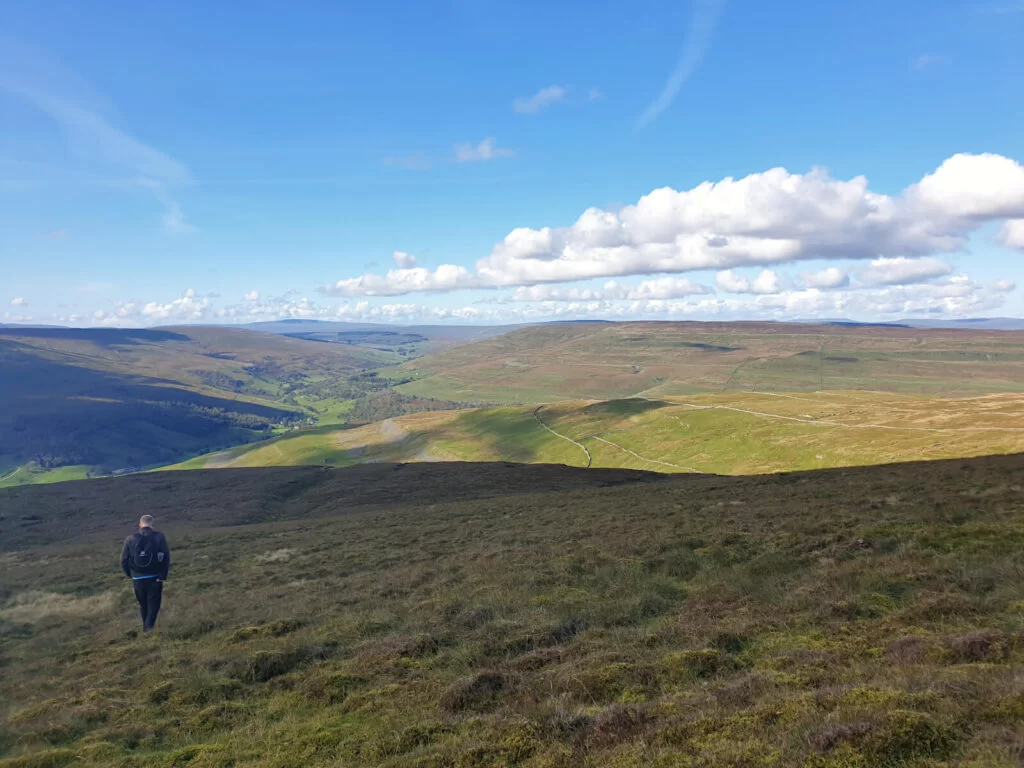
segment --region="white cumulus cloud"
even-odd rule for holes
[[[393,260],[398,267],[402,269],[408,269],[416,267],[417,263],[417,259],[415,255],[399,251],[394,251],[392,255]]]
[[[610,277],[775,265],[802,260],[909,259],[959,251],[966,247],[967,236],[988,222],[1024,218],[1024,166],[999,155],[957,155],[896,197],[873,192],[864,177],[836,181],[822,168],[798,175],[779,168],[741,178],[703,183],[689,190],[657,189],[618,211],[589,208],[569,227],[515,228],[470,270],[447,264],[434,271],[393,270],[384,276],[367,275],[338,282],[345,295],[399,295],[410,292],[479,287],[522,286]],[[1017,225],[1010,225],[1011,242],[1016,242]]]
[[[999,234],[998,240],[1004,245],[1014,248],[1024,249],[1024,219],[1014,219],[1005,222]]]
[[[824,290],[828,290],[845,287],[849,284],[849,277],[846,271],[835,267],[830,267],[819,271],[808,273],[803,273],[802,278],[803,284],[806,288],[810,288]]]
[[[559,85],[551,85],[541,89],[532,96],[517,98],[513,104],[513,109],[516,113],[533,115],[554,104],[564,101],[568,89]]]
[[[260,295],[259,291],[254,290],[249,292],[244,295],[244,300],[247,302],[256,302],[260,300]]]
[[[149,321],[162,321],[169,320],[181,322],[193,322],[205,318],[212,305],[211,298],[198,296],[193,289],[188,289],[182,296],[167,303],[149,302],[143,305],[140,311],[142,318]]]
[[[778,274],[771,270],[764,270],[752,281],[730,270],[725,270],[716,275],[716,285],[722,290],[729,293],[773,294],[781,291],[781,284]]]
[[[952,273],[953,266],[939,259],[930,257],[918,258],[908,258],[904,257],[888,258],[883,257],[872,261],[869,266],[858,274],[859,279],[870,285],[901,285],[921,282]]]
[[[369,275],[337,281],[335,284],[323,287],[320,292],[330,296],[393,296],[419,292],[444,292],[480,286],[480,280],[464,267],[453,265],[442,265],[433,271],[420,267],[390,269],[384,276]]]
[[[628,285],[612,281],[606,282],[601,289],[580,288],[574,287],[568,288],[546,284],[519,287],[513,294],[513,300],[519,302],[615,301],[634,300],[674,299],[688,296],[710,294],[714,293],[714,289],[686,278],[664,277],[657,279],[643,281],[636,285]]]
[[[27,306],[27,301],[22,297],[15,297],[9,302],[10,306],[15,307],[22,307]]]
[[[471,143],[463,143],[455,145],[455,158],[458,163],[486,161],[514,157],[514,152],[510,149],[498,147],[496,137],[487,137],[475,145]]]

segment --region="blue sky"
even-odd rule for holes
[[[91,4],[40,1],[6,9],[0,48],[0,321],[111,325],[231,322],[291,317],[409,322],[493,322],[586,317],[679,319],[1024,315],[1019,279],[1024,222],[1024,2],[754,2],[737,0],[550,2],[491,0],[355,3],[157,3],[111,0],[99,14]]]

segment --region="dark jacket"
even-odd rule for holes
[[[121,556],[121,566],[126,576],[133,578],[154,576],[162,580],[167,579],[170,566],[170,551],[164,534],[150,528],[141,528],[139,531],[127,537],[124,543]]]

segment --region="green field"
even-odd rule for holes
[[[508,464],[377,465],[335,470],[312,467],[165,473],[0,490],[0,768],[339,768],[606,768],[1009,768],[1020,765],[1024,740],[1024,495],[1019,484],[1024,462],[1020,455],[751,477],[675,475]],[[117,562],[120,542],[141,509],[156,515],[173,548],[174,561],[155,635],[137,634],[138,612]],[[615,406],[621,420],[637,416],[632,407]]]
[[[199,457],[173,468],[183,469],[321,464],[345,466],[376,462],[503,461],[644,469],[649,471],[748,474],[1005,453],[1024,451],[1024,395],[998,395],[961,399],[924,398],[861,392],[825,392],[800,395],[773,393],[728,393],[675,398],[556,403],[540,407],[510,407],[416,414],[356,428],[301,430],[266,442]]]

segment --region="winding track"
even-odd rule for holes
[[[546,430],[557,437],[571,443],[583,451],[587,458],[586,467],[590,468],[592,464],[592,457],[588,448],[575,440],[557,432],[546,424],[541,418],[539,413],[544,406],[540,405],[535,408],[533,415],[537,422]]]
[[[617,448],[627,453],[640,460],[645,462],[687,471],[698,474],[705,474],[694,468],[652,459],[642,456],[627,448],[596,435],[590,438]]]

